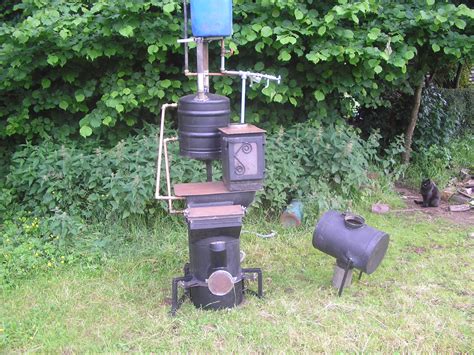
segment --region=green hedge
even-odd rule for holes
[[[175,42],[182,34],[182,13],[179,0],[142,0],[138,1],[104,0],[95,1],[85,0],[14,0],[0,3],[0,139],[14,137],[19,140],[52,137],[56,139],[74,136],[81,129],[82,135],[89,136],[94,132],[115,141],[130,131],[130,127],[154,121],[162,103],[173,101],[195,90],[195,82],[182,76],[183,48]],[[268,128],[277,128],[280,123],[295,123],[308,118],[328,122],[351,116],[358,105],[376,107],[386,102],[382,94],[389,88],[410,91],[410,80],[419,73],[412,72],[414,61],[421,61],[424,65],[472,56],[473,11],[463,5],[458,6],[434,1],[401,3],[387,0],[366,1],[260,0],[254,1],[234,0],[234,33],[230,46],[236,53],[228,60],[228,67],[282,75],[282,85],[273,85],[259,93],[263,85],[249,92],[248,118],[250,122],[260,122]],[[215,79],[214,86],[216,91],[231,97],[236,115],[239,107],[240,84],[227,77]],[[220,51],[215,43],[210,50],[217,57]],[[216,61],[211,63],[214,69],[219,68]]]
[[[474,88],[463,88],[461,89],[441,89],[441,92],[447,103],[448,107],[448,111],[450,115],[458,115],[462,126],[463,130],[471,128],[474,128]]]

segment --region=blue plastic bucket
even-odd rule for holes
[[[227,37],[232,35],[232,0],[191,0],[191,10],[192,32],[194,37]]]

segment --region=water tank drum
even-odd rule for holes
[[[383,259],[388,248],[389,240],[389,235],[385,233],[367,225],[362,217],[333,211],[327,211],[321,218],[317,224],[314,232],[312,242],[314,247],[319,250],[334,257],[340,266],[351,262],[351,266],[364,272],[370,274],[375,271]]]
[[[221,134],[218,129],[229,125],[231,112],[230,105],[230,101],[228,97],[212,94],[207,94],[208,100],[204,101],[198,100],[196,95],[190,95],[182,97],[178,102],[178,130],[180,149],[180,155],[199,160],[215,160],[220,159],[221,153]]]
[[[229,37],[232,33],[232,0],[191,0],[191,10],[192,32],[194,37]]]

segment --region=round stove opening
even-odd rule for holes
[[[234,285],[234,280],[232,276],[229,272],[223,270],[214,271],[210,276],[207,281],[208,287],[211,293],[217,296],[223,296],[229,293],[233,289]]]

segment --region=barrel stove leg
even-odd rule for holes
[[[341,297],[348,274],[351,269],[352,269],[353,263],[351,259],[350,258],[345,267],[344,274],[341,284],[339,289],[338,296]]]
[[[179,282],[185,281],[187,277],[176,277],[178,278],[173,278],[172,283],[172,297],[171,316],[175,316],[177,311],[183,303],[185,299],[186,295],[186,291],[185,289],[185,294],[180,298],[178,300],[178,286]]]
[[[207,182],[212,182],[213,178],[212,160],[206,160],[206,168]]]
[[[360,281],[362,277],[363,272],[361,269],[358,279],[358,281]]]
[[[245,274],[257,274],[258,290],[257,292],[245,288],[245,292],[251,293],[255,295],[259,298],[263,298],[263,274],[261,269],[259,268],[243,268],[242,271]]]

